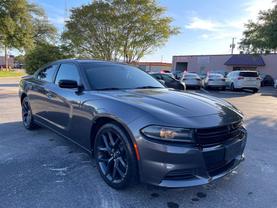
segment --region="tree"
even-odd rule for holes
[[[31,15],[29,14],[27,0],[2,0],[0,3],[0,43],[5,49],[5,62],[7,68],[7,48],[15,48],[20,49],[23,47],[27,48],[33,45],[32,38],[32,32]]]
[[[51,40],[53,41],[55,39],[56,31],[55,27],[49,23],[43,9],[34,4],[30,4],[25,0],[2,0],[0,3],[0,46],[4,46],[5,54],[5,62],[6,68],[8,63],[7,58],[7,48],[15,48],[22,51],[24,50],[26,51],[31,49],[36,44],[43,42],[45,43]]]
[[[26,71],[28,74],[32,74],[38,69],[44,65],[50,62],[60,59],[68,58],[68,57],[60,47],[47,43],[39,43],[41,44],[35,46],[35,48],[34,48],[27,53],[24,60],[25,60],[25,65]]]
[[[246,29],[243,33],[243,37],[239,47],[248,53],[263,53],[276,52],[277,50],[277,4],[275,4],[274,8],[270,9],[266,11],[262,11],[259,13],[258,20],[257,22],[249,21],[250,22],[246,25]]]
[[[158,6],[155,0],[109,0],[105,1],[95,1],[88,5],[73,9],[69,21],[66,22],[66,30],[62,36],[63,40],[73,48],[78,56],[102,59],[107,60],[123,60],[129,63],[140,59],[146,54],[152,51],[156,48],[165,44],[171,35],[178,33],[178,28],[171,26],[172,18],[164,16],[165,10],[163,7]]]
[[[57,30],[54,25],[50,23],[43,9],[40,7],[34,4],[28,4],[28,9],[32,17],[32,23],[33,31],[32,38],[35,45],[37,44],[50,42],[53,43],[54,43],[57,37]]]

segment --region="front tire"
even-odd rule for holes
[[[137,163],[134,149],[130,140],[128,136],[122,128],[117,125],[113,123],[108,123],[101,127],[98,132],[95,139],[94,151],[97,167],[99,172],[101,176],[108,185],[115,189],[123,189],[129,186],[136,181],[137,170],[136,165]]]
[[[28,96],[24,97],[21,104],[22,108],[22,120],[24,127],[28,130],[32,130],[37,128],[38,127],[35,123],[33,119],[32,111],[31,108],[28,97],[26,97]]]

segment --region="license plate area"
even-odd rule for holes
[[[225,161],[230,161],[232,160],[241,154],[242,149],[241,144],[241,142],[238,142],[231,144],[225,147]]]

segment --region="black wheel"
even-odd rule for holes
[[[22,119],[24,127],[29,130],[32,130],[38,127],[34,122],[32,113],[28,98],[27,96],[23,98],[22,102],[21,106],[22,104]]]
[[[253,89],[252,92],[254,93],[256,93],[260,90],[258,89]]]
[[[137,177],[136,159],[134,150],[128,135],[126,135],[125,131],[117,125],[112,123],[108,123],[101,127],[96,136],[94,148],[94,151],[97,167],[102,177],[107,184],[113,188],[117,189],[121,189],[125,188],[135,182]]]

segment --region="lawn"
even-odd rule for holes
[[[26,73],[22,71],[0,71],[0,78],[3,77],[18,77],[26,75]]]

